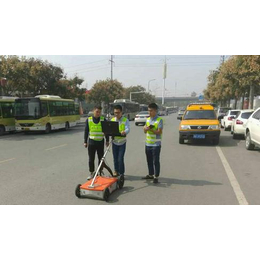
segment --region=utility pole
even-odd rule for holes
[[[163,83],[162,98],[162,105],[164,105],[165,88],[165,82],[167,75],[167,67],[166,58],[166,54],[165,57],[163,71]]]
[[[114,63],[113,59],[113,55],[111,55],[111,59],[109,60],[111,63],[111,81],[113,81],[113,63]]]

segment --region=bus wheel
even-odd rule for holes
[[[5,132],[5,127],[4,126],[0,126],[0,136],[4,134]]]
[[[49,124],[46,125],[45,133],[48,134],[51,132],[51,125]]]
[[[65,126],[65,130],[68,130],[70,127],[69,122],[66,122]]]

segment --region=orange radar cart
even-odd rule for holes
[[[102,199],[108,201],[110,194],[117,189],[122,189],[124,185],[124,176],[114,177],[112,171],[105,163],[105,158],[110,148],[112,143],[115,136],[121,136],[119,130],[119,126],[118,122],[102,121],[101,124],[103,133],[112,137],[112,139],[109,144],[107,148],[95,173],[94,177],[83,184],[78,184],[75,191],[75,195],[79,198],[85,198],[83,197],[90,198]],[[105,176],[103,171],[104,167],[109,172],[110,176]]]

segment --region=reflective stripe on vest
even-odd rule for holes
[[[156,136],[159,136],[155,134],[151,131],[147,131],[146,136],[146,143],[151,144],[155,144],[157,142],[162,140],[162,135],[158,135],[161,137],[158,139],[156,139]],[[154,125],[154,130],[158,130],[158,126],[160,122],[161,119],[162,121],[162,118],[158,117],[153,125]],[[151,118],[149,117],[146,122],[146,126],[150,126],[151,125],[149,121]]]
[[[102,128],[101,121],[104,121],[104,117],[100,117],[100,120],[98,124],[95,124],[93,121],[93,117],[89,117],[88,119],[89,129],[89,138],[96,141],[102,141],[104,137],[104,133],[102,132]]]
[[[122,133],[120,132],[125,131],[125,127],[127,120],[126,116],[125,118],[124,116],[119,123],[119,132]],[[117,143],[121,143],[126,141],[126,137],[120,137],[116,136],[115,138],[114,136],[114,142]],[[116,122],[116,117],[115,117],[110,120]]]

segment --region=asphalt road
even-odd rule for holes
[[[260,150],[246,151],[244,140],[233,140],[231,134],[222,130],[219,147],[203,142],[180,145],[178,141],[178,128],[179,122],[175,113],[164,118],[164,129],[161,156],[161,174],[158,185],[148,181],[142,180],[141,177],[147,174],[147,167],[145,155],[145,137],[141,126],[136,126],[131,121],[131,131],[128,137],[127,149],[125,157],[126,171],[126,181],[123,189],[116,191],[110,195],[110,199],[108,203],[101,200],[87,199],[78,199],[75,195],[75,185],[84,183],[88,174],[88,160],[87,149],[83,148],[84,125],[77,126],[67,131],[57,131],[50,134],[10,134],[0,137],[0,204],[5,205],[109,205],[117,204],[130,205],[212,205],[260,204],[260,194],[259,190],[260,182]],[[113,169],[112,156],[111,150],[105,159]]]

